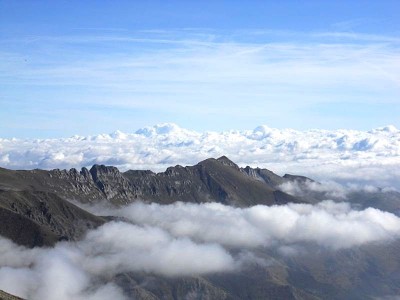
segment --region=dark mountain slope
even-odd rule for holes
[[[389,242],[367,244],[359,247],[334,251],[321,251],[321,249],[309,249],[309,253],[293,256],[287,259],[286,263],[289,271],[287,280],[289,284],[305,291],[315,291],[318,296],[324,299],[396,299],[392,297],[382,298],[382,295],[400,295],[400,258],[398,254],[400,250],[400,242],[397,240]]]
[[[38,246],[48,246],[53,245],[60,240],[75,240],[80,238],[87,229],[94,228],[104,223],[105,219],[93,215],[85,211],[52,193],[37,191],[8,191],[0,190],[0,214],[1,218],[0,234],[14,241],[15,243],[31,247]]]
[[[212,300],[219,299],[223,300],[264,299],[291,299],[295,300],[306,299],[314,300],[322,298],[315,297],[313,294],[293,287],[286,283],[278,283],[268,277],[267,269],[259,267],[255,267],[250,269],[235,273],[221,273],[205,276],[165,277],[139,273],[127,273],[121,274],[116,277],[114,282],[121,287],[129,299],[173,300],[194,299]]]
[[[26,246],[31,248],[37,246],[53,246],[60,238],[48,228],[40,225],[28,218],[17,213],[11,211],[0,206],[0,218],[1,222],[0,231],[0,235],[5,237],[20,245]]]

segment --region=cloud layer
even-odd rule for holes
[[[126,222],[118,221],[110,222],[88,233],[81,242],[61,242],[51,249],[28,249],[14,245],[10,241],[0,238],[0,289],[31,299],[124,299],[123,292],[109,279],[122,272],[142,272],[166,276],[200,275],[209,273],[238,271],[246,264],[269,264],[251,251],[258,249],[274,249],[283,255],[295,255],[299,246],[310,243],[331,250],[348,248],[374,242],[391,241],[400,237],[400,219],[393,214],[370,208],[359,211],[353,210],[348,204],[325,201],[317,205],[297,204],[270,207],[262,206],[240,209],[215,203],[205,204],[190,204],[178,203],[166,205],[136,203],[122,209],[108,209],[97,207],[90,208],[99,214],[110,214],[126,218]]]
[[[290,204],[282,206],[267,206],[259,205],[248,208],[237,208],[216,203],[202,204],[203,205],[179,203],[168,205],[134,203],[119,210],[109,210],[110,214],[123,217],[137,224],[153,226],[166,230],[175,237],[179,238],[188,237],[193,240],[208,243],[218,243],[227,247],[243,247],[247,248],[264,247],[301,242],[312,242],[327,248],[338,249],[361,245],[365,243],[397,237],[400,233],[400,218],[390,213],[371,208],[359,211],[351,209],[348,203],[337,203],[327,200],[316,205],[302,204]]]
[[[205,132],[201,133],[181,128],[174,124],[166,123],[140,129],[133,133],[125,133],[118,131],[111,134],[101,134],[93,136],[74,136],[69,138],[53,139],[0,139],[0,166],[15,169],[25,169],[42,168],[46,169],[90,166],[94,164],[104,164],[118,166],[121,170],[134,169],[148,169],[160,171],[171,165],[192,165],[206,158],[226,155],[241,166],[265,167],[279,174],[295,173],[309,176],[318,180],[335,180],[349,182],[357,181],[380,186],[398,186],[400,179],[400,131],[393,126],[382,127],[368,131],[342,130],[318,130],[298,131],[290,129],[276,129],[265,126],[259,126],[253,130],[214,132]]]

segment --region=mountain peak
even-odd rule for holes
[[[235,168],[239,169],[238,165],[236,164],[232,161],[226,156],[222,156],[218,158],[217,157],[217,161],[223,164],[224,165],[230,166]]]
[[[95,164],[92,167],[89,171],[92,175],[93,179],[95,179],[96,180],[99,176],[104,175],[117,175],[120,173],[118,169],[119,168],[117,168],[113,166],[108,166]]]
[[[94,164],[91,168],[91,170],[98,170],[104,172],[113,172],[118,171],[118,168],[113,166],[108,166],[101,164]]]

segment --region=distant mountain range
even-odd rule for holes
[[[90,169],[50,170],[26,170],[17,171],[0,168],[0,234],[18,244],[28,247],[52,246],[63,240],[80,240],[87,230],[96,228],[114,218],[107,216],[96,216],[75,205],[80,203],[85,205],[106,202],[115,206],[122,206],[139,200],[148,203],[170,204],[177,201],[196,203],[216,202],[237,207],[247,207],[255,205],[283,205],[289,203],[316,203],[327,198],[325,193],[306,188],[308,183],[318,183],[307,177],[286,174],[282,177],[266,169],[246,167],[241,168],[223,155],[217,159],[206,159],[193,166],[180,166],[170,167],[164,172],[157,173],[147,170],[130,170],[123,173],[113,166],[95,165]],[[112,279],[133,299],[183,299],[190,291],[195,299],[366,299],[371,295],[389,295],[400,294],[400,243],[396,241],[389,245],[374,245],[327,254],[311,247],[312,251],[317,250],[313,256],[288,258],[271,267],[254,266],[239,273],[221,274],[176,278],[169,278],[141,273],[123,273]],[[400,212],[400,194],[394,191],[385,193],[381,189],[373,192],[354,191],[348,197],[351,203],[360,207],[375,207],[394,213]],[[289,194],[281,187],[291,183],[296,184],[303,193]],[[263,257],[276,260],[276,254],[270,250],[259,253]],[[152,281],[151,285],[142,286],[143,281]]]
[[[39,139],[0,138],[0,166],[11,169],[41,169],[70,168],[80,166],[90,167],[95,164],[113,165],[123,171],[131,169],[150,169],[159,172],[172,165],[180,164],[191,165],[207,158],[226,155],[242,167],[247,165],[273,169],[280,174],[291,172],[306,175],[312,178],[336,181],[378,185],[382,187],[395,187],[400,190],[398,167],[400,163],[400,130],[393,126],[382,127],[366,131],[344,129],[332,130],[315,129],[302,131],[291,129],[279,129],[262,125],[250,130],[231,130],[219,132],[199,132],[186,129],[170,123],[165,123],[139,129],[133,132],[116,132],[108,134],[104,133],[95,135]]]
[[[122,173],[115,167],[100,165],[94,165],[90,170],[83,168],[79,171],[75,169],[44,171],[46,170],[15,171],[0,169],[0,189],[8,191],[42,191],[56,194],[64,199],[77,200],[83,203],[105,200],[115,204],[126,204],[138,199],[165,204],[180,201],[197,203],[210,202],[217,202],[241,207],[258,204],[270,205],[275,204],[283,204],[289,202],[299,202],[300,200],[283,192],[278,188],[280,184],[300,178],[295,176],[286,175],[281,177],[266,169],[241,168],[224,156],[217,159],[210,158],[193,166],[183,167],[178,165],[174,167],[169,167],[165,172],[157,173],[151,171],[131,170]]]

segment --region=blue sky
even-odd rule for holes
[[[303,129],[315,128],[332,129],[338,128],[369,129],[389,124],[400,127],[400,42],[400,1],[150,1],[39,1],[0,1],[0,138],[23,137],[36,138],[94,134],[119,130],[130,132],[144,126],[165,122],[172,122],[189,129],[200,130],[251,129],[262,123],[271,127]]]

